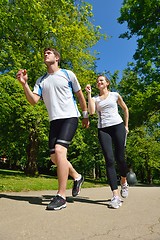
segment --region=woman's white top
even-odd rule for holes
[[[119,124],[123,122],[123,120],[119,113],[118,112],[118,105],[117,103],[119,94],[116,92],[109,92],[108,96],[105,99],[101,99],[100,96],[96,96],[92,98],[95,102],[96,111],[98,115],[98,128],[103,128],[108,127]]]

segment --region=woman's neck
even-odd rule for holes
[[[100,94],[99,95],[103,97],[104,97],[108,96],[109,92],[110,91],[106,88],[101,90],[100,89]]]

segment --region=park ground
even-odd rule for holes
[[[118,209],[112,209],[108,208],[108,204],[111,197],[111,192],[109,187],[86,188],[82,188],[80,195],[74,199],[71,195],[71,189],[67,189],[67,208],[59,211],[46,211],[45,209],[52,196],[56,194],[56,190],[17,192],[2,192],[0,195],[0,239],[3,240],[65,240],[145,240],[160,240],[160,209],[159,205],[160,201],[160,187],[152,186],[133,186],[129,188],[129,196],[126,200],[125,198],[122,206]]]

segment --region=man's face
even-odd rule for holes
[[[55,62],[58,62],[58,57],[56,57],[54,53],[52,51],[48,50],[46,52],[45,50],[44,57],[44,62],[47,64],[55,64]]]

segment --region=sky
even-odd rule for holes
[[[127,31],[127,23],[119,24],[116,19],[120,16],[120,9],[124,0],[85,0],[93,6],[94,21],[94,25],[101,26],[100,32],[105,34],[111,37],[107,41],[102,39],[92,48],[101,54],[98,55],[99,60],[96,61],[97,69],[96,69],[99,74],[105,71],[110,71],[112,75],[116,70],[119,70],[119,78],[123,77],[122,76],[122,71],[127,67],[127,63],[134,61],[133,58],[137,44],[136,43],[136,38],[134,37],[129,40],[119,38],[119,35]]]

